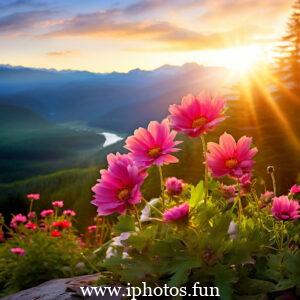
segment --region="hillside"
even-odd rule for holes
[[[0,182],[10,182],[19,179],[31,177],[40,174],[50,173],[63,168],[75,167],[88,161],[89,157],[100,151],[105,139],[102,135],[90,132],[81,132],[73,130],[60,126],[48,121],[36,113],[24,108],[11,105],[0,104],[0,167],[1,169]]]

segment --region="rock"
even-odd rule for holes
[[[80,289],[81,286],[95,286],[94,283],[98,278],[101,274],[95,274],[91,275],[88,275],[71,278],[57,279],[51,280],[44,283],[35,287],[18,292],[18,293],[1,298],[1,300],[52,300],[70,300],[87,299],[91,300],[96,299],[107,299],[118,300],[122,297],[111,296],[107,293],[106,295],[102,296],[96,296],[96,295],[89,297],[88,296],[84,297],[83,296]]]

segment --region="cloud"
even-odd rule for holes
[[[164,9],[172,9],[176,10],[181,9],[189,9],[193,7],[199,6],[199,3],[200,5],[202,1],[196,0],[142,0],[134,3],[126,7],[125,6],[124,12],[127,13],[133,14],[142,13],[148,13],[152,11],[158,10],[161,11]]]
[[[225,0],[204,0],[202,4],[205,9],[203,14],[199,17],[199,21],[201,21],[207,26],[224,26],[225,23],[231,25],[239,23],[256,25],[260,24],[266,28],[266,30],[270,30],[270,27],[274,27],[275,20],[288,12],[295,0]]]
[[[38,0],[14,0],[12,1],[6,1],[6,3],[0,3],[0,10],[1,12],[9,10],[13,10],[15,11],[16,9],[31,8],[29,9],[35,8],[39,8],[48,6],[48,1]]]
[[[241,26],[238,28],[216,32],[198,32],[181,27],[166,21],[128,21],[120,10],[114,9],[96,13],[78,15],[55,26],[56,29],[49,32],[45,37],[65,37],[76,36],[93,38],[103,37],[111,39],[142,40],[150,40],[162,44],[162,46],[176,51],[212,49],[227,47],[238,42],[243,43],[249,41],[249,27]],[[252,33],[256,31],[257,27],[251,29]]]
[[[15,33],[23,32],[30,29],[35,26],[44,21],[52,12],[48,10],[42,10],[38,11],[34,11],[20,12],[11,14],[1,17],[0,18],[0,34]]]
[[[72,37],[102,38],[138,42],[146,40],[153,41],[156,46],[177,51],[214,49],[254,42],[260,43],[270,40],[270,33],[274,32],[274,23],[273,19],[285,13],[293,0],[142,0],[122,7],[109,5],[105,10],[79,14],[67,18],[72,10],[58,13],[66,17],[57,19],[49,17],[50,10],[19,12],[0,18],[0,33],[12,33],[25,31],[36,36],[32,29],[39,25],[39,37],[47,38]],[[16,0],[9,3],[17,5],[30,5],[38,0]],[[42,2],[46,6],[47,0]],[[55,56],[55,50],[51,56]],[[60,55],[69,55],[65,53]]]
[[[79,53],[79,51],[75,50],[67,50],[63,51],[51,51],[46,53],[47,56],[54,57],[62,57],[78,55]]]

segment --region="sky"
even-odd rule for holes
[[[246,66],[254,61],[271,59],[271,51],[283,32],[294,0],[98,0],[0,0],[0,64],[6,64],[48,68],[86,70],[96,72],[126,71],[137,68],[146,69],[153,69],[165,64],[179,65],[189,62],[196,62],[200,64],[231,67]]]

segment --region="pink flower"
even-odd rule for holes
[[[167,210],[163,213],[163,221],[167,223],[172,222],[179,221],[183,221],[187,220],[189,213],[189,204],[186,202],[178,206],[173,207]]]
[[[32,200],[39,200],[40,198],[40,194],[36,193],[38,194],[27,194],[27,199]]]
[[[247,173],[243,175],[238,179],[241,189],[241,195],[245,195],[249,193],[251,191],[251,187],[252,181],[251,182],[252,176],[252,174],[251,173]]]
[[[29,212],[27,216],[29,220],[30,218],[31,220],[36,218],[36,214],[33,210],[32,212]]]
[[[95,232],[97,228],[97,226],[96,225],[92,225],[87,227],[89,233]]]
[[[184,186],[183,180],[179,179],[178,179],[175,177],[170,177],[166,179],[166,183],[165,184],[167,192],[170,195],[177,195],[181,194]]]
[[[254,162],[253,159],[258,150],[255,148],[249,149],[253,139],[245,136],[241,137],[237,143],[234,139],[230,134],[224,133],[219,140],[219,144],[208,142],[207,164],[212,173],[216,177],[221,177],[227,175],[235,177],[240,177],[247,173],[251,173]]]
[[[220,190],[222,195],[224,198],[225,199],[230,201],[228,202],[233,202],[235,197],[236,197],[237,193],[236,186],[234,185],[226,185],[222,184],[220,186]]]
[[[10,249],[11,253],[21,256],[24,256],[25,255],[25,251],[24,249],[19,247],[14,247],[16,248],[12,248]]]
[[[261,194],[260,199],[262,202],[266,203],[270,202],[273,197],[274,197],[274,193],[270,191],[266,191],[265,193]]]
[[[68,216],[76,216],[76,215],[75,211],[68,209],[69,210],[64,210],[63,213],[63,215]]]
[[[159,123],[155,121],[150,122],[147,129],[144,128],[140,128],[134,131],[134,135],[127,138],[125,148],[131,151],[132,158],[136,162],[141,166],[148,167],[152,165],[162,166],[167,164],[174,163],[178,162],[178,159],[170,154],[180,150],[174,147],[182,142],[174,141],[176,135],[176,131],[170,131],[167,119],[166,119]]]
[[[273,200],[272,208],[271,210],[273,215],[276,219],[285,221],[286,220],[295,220],[299,218],[300,216],[299,214],[300,206],[297,201],[293,200],[288,200],[290,199],[286,196],[282,196],[278,197],[274,197]]]
[[[43,210],[40,215],[44,218],[48,216],[53,215],[54,211],[51,209],[45,209],[47,210]]]
[[[28,229],[33,230],[35,230],[37,227],[38,226],[34,223],[30,221],[24,226]]]
[[[291,195],[292,194],[296,194],[300,193],[300,185],[296,185],[296,184],[292,186],[290,190]]]
[[[62,207],[64,206],[64,202],[62,201],[53,201],[52,203],[53,207],[63,208]]]
[[[225,103],[225,99],[221,97],[217,97],[213,98],[206,94],[203,93],[198,96],[194,96],[190,94],[186,96],[182,99],[181,105],[174,104],[169,107],[169,111],[171,115],[169,117],[170,123],[170,127],[175,130],[186,134],[192,137],[195,137],[213,130],[219,123],[227,118],[223,114]]]
[[[11,221],[10,226],[13,228],[17,228],[18,226],[19,225],[26,222],[27,220],[26,216],[22,215],[23,214],[19,214],[15,216],[14,215]]]
[[[116,155],[110,154],[107,157],[109,165],[108,170],[100,170],[101,178],[98,182],[91,190],[95,193],[94,200],[91,202],[98,207],[97,211],[99,215],[109,215],[116,212],[122,214],[126,212],[127,207],[141,202],[142,196],[140,189],[146,176],[146,172],[141,172],[140,168],[136,166],[130,155],[122,155],[118,153]]]

